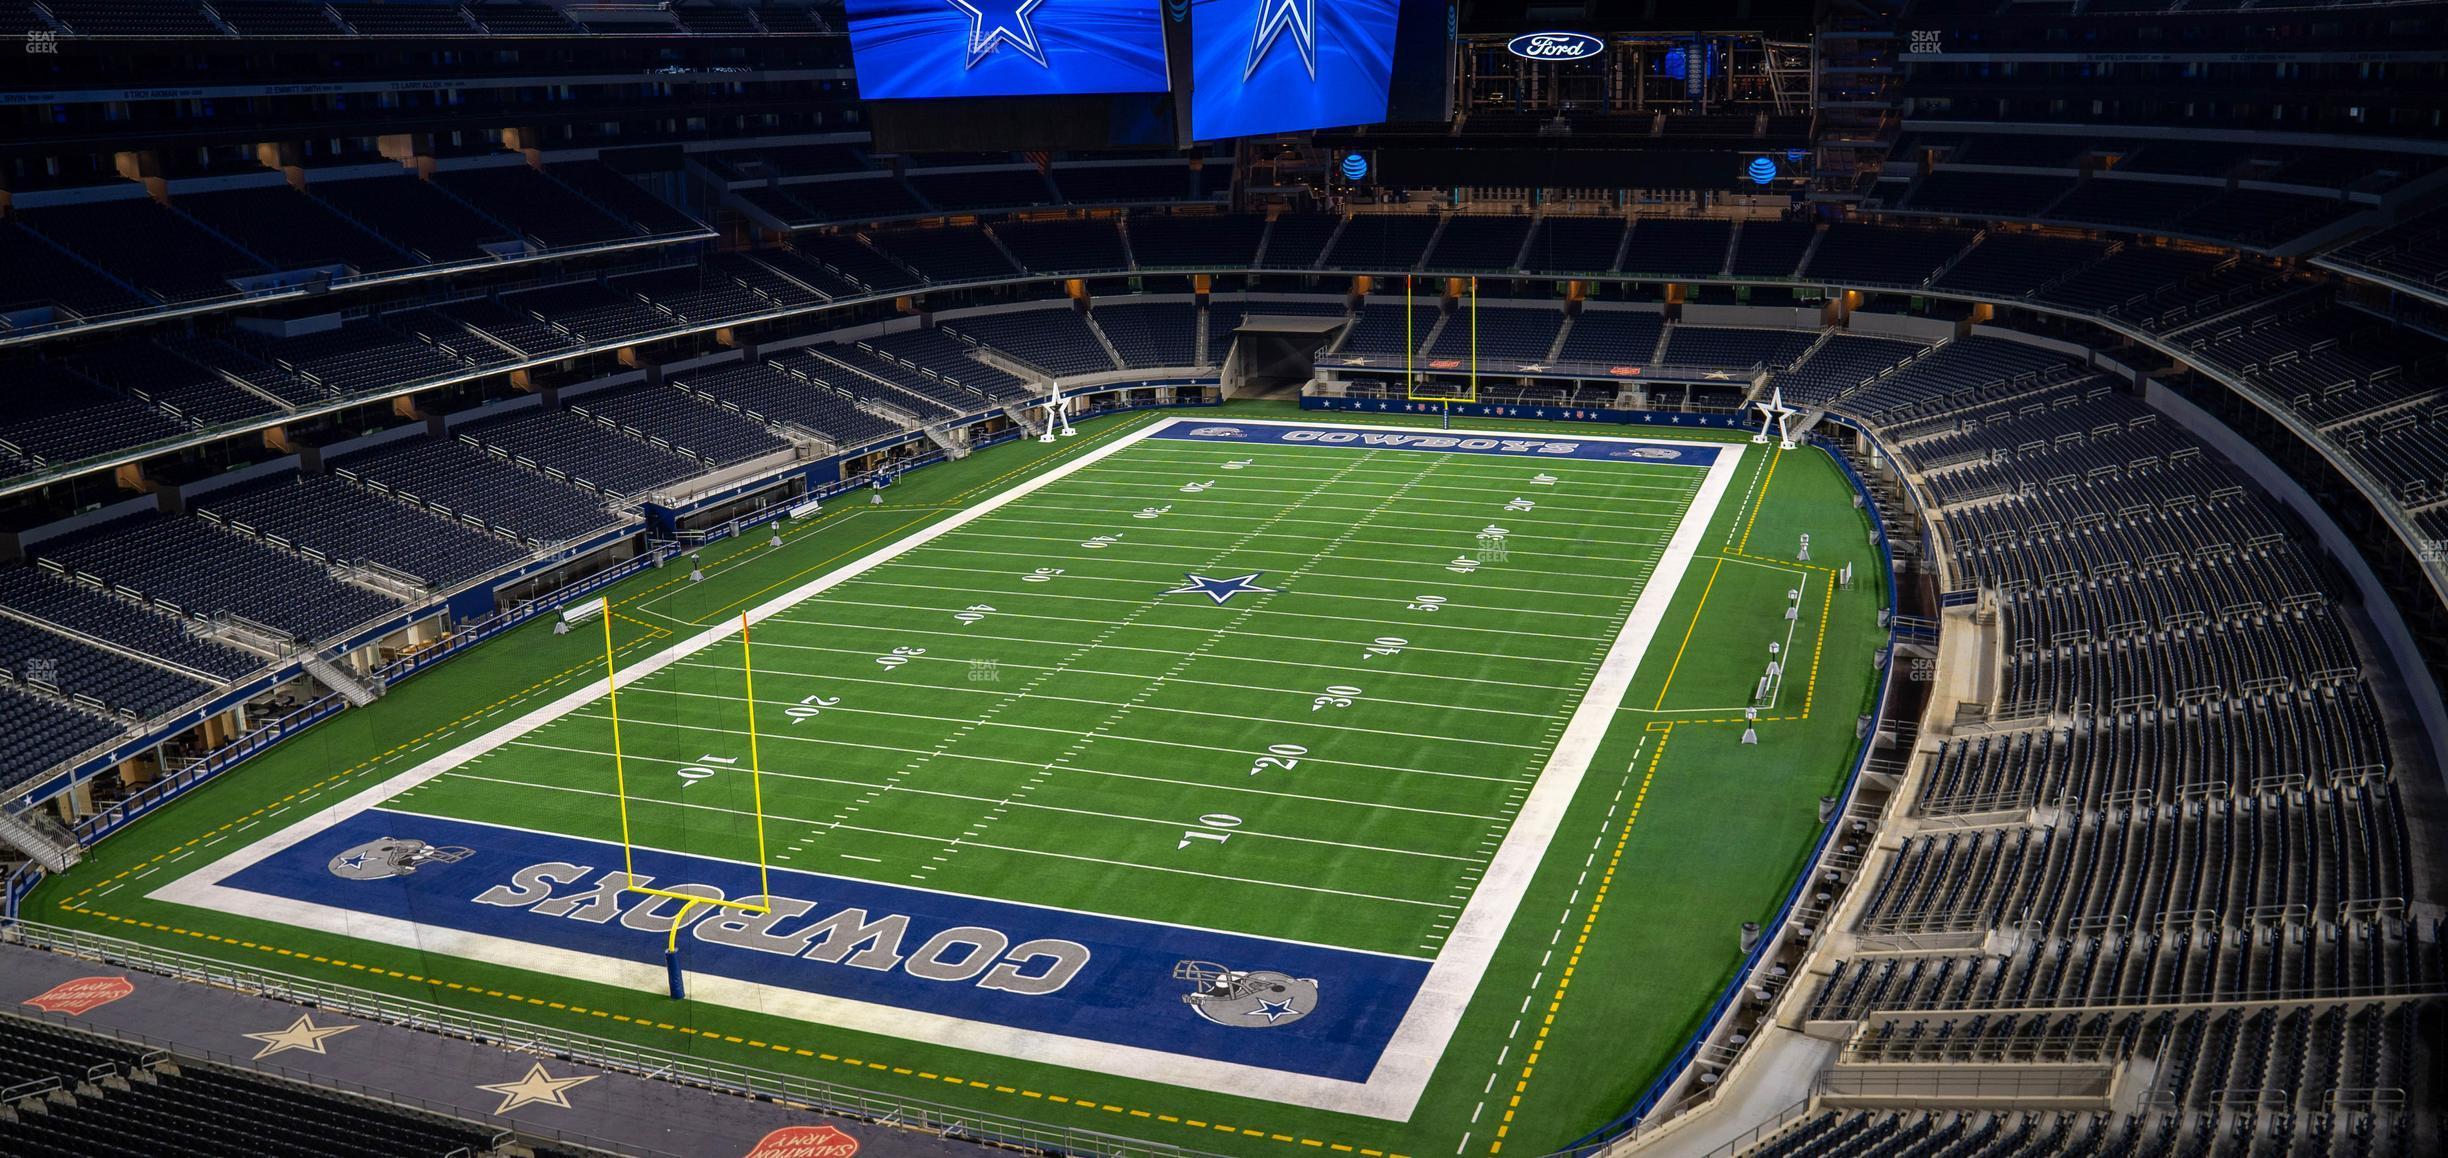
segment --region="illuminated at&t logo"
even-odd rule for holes
[[[1508,51],[1520,58],[1542,61],[1578,61],[1597,56],[1605,50],[1604,42],[1597,37],[1577,32],[1534,32],[1515,37],[1507,43]]]
[[[1340,174],[1347,180],[1356,182],[1365,178],[1369,171],[1368,162],[1360,153],[1349,153],[1340,162]]]
[[[1745,174],[1755,185],[1768,185],[1777,177],[1777,168],[1773,159],[1763,156],[1754,158],[1745,169]]]

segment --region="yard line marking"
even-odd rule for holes
[[[1140,559],[1114,553],[1110,548],[1095,554],[1062,554],[990,550],[983,548],[949,546],[938,543],[911,550],[908,555],[945,553],[1028,560],[1032,562],[1099,563],[1148,567],[1172,576],[1181,573],[1177,564],[1164,560]],[[1487,582],[1488,577],[1504,572],[1482,571],[1469,578],[1472,592],[1507,592],[1554,597],[1560,593],[1553,587],[1520,587]],[[1594,613],[1528,608],[1474,602],[1470,609],[1509,614],[1531,614],[1596,618],[1607,618]],[[1321,570],[1310,573],[1314,578],[1374,582],[1395,582],[1414,585],[1424,580],[1385,575],[1351,574]],[[1408,566],[1446,568],[1450,561],[1432,560],[1413,561],[1370,559],[1354,561],[1376,566]],[[1571,576],[1624,583],[1643,581],[1647,573],[1646,565],[1639,571],[1617,576],[1577,573]],[[1109,582],[1155,582],[1104,575],[1091,575],[1067,571],[1064,578]],[[895,567],[919,567],[924,565],[906,562],[906,558],[894,561]],[[971,568],[930,568],[976,572]],[[1553,575],[1565,573],[1543,571],[1535,573]],[[1654,560],[1642,558],[1644,565]]]
[[[1312,754],[1305,758],[1312,763],[1381,771],[1503,783],[1517,783],[1514,777],[1490,776],[1354,761]],[[899,748],[864,740],[835,740],[819,736],[776,733],[759,738],[778,742],[792,741],[898,753],[923,754],[934,750],[925,748]],[[1245,763],[1250,757],[1249,750],[1153,739],[1108,731],[1101,738],[1110,743],[1143,743],[1228,754]],[[625,719],[623,724],[735,735],[730,729],[663,721]],[[948,751],[939,753],[944,757],[1036,768],[1044,762]],[[609,750],[573,749],[592,752],[609,760]],[[603,718],[590,713],[571,713],[593,719]]]
[[[1311,720],[1265,718],[1264,723],[1362,735],[1393,736],[1406,739],[1431,739],[1438,742],[1544,751],[1547,745],[1454,736],[1423,736],[1413,731],[1373,728]],[[974,720],[879,708],[857,708],[838,704],[825,711],[890,719],[917,720],[971,727],[992,727],[1064,735],[1080,734],[1079,728],[982,719]],[[1114,703],[1063,696],[1032,695],[1025,698],[1097,704],[1111,707],[1230,720],[1245,723],[1252,718],[1245,713],[1220,713],[1139,703]],[[642,688],[640,692],[740,702],[738,698],[711,693],[698,693],[659,688]],[[797,701],[760,699],[756,702],[789,705]],[[592,711],[571,713],[582,718],[598,718]],[[1216,751],[1237,752],[1242,749],[1218,747]]]
[[[1081,641],[1007,636],[980,630],[949,631],[849,623],[776,615],[774,621],[835,631],[852,629],[1049,645],[1060,647],[1080,647]],[[1455,655],[1473,659],[1586,666],[1587,660],[1429,647],[1411,643],[1405,650],[1432,654]],[[907,605],[827,597],[822,603],[905,611],[912,610]],[[1216,634],[1213,628],[1190,625],[1138,622],[1129,626],[1145,630],[1187,631]],[[999,611],[998,618],[1074,623],[1084,622],[1074,617]],[[1313,639],[1312,642],[1359,648],[1368,647],[1374,640],[1343,640]],[[1137,649],[1179,655],[1180,649]],[[1373,626],[1391,628],[1396,624],[1377,623]],[[1150,608],[1165,606],[1151,603]],[[1349,617],[1338,617],[1349,623]],[[1227,633],[1224,638],[1237,638]]]
[[[1475,858],[1410,849],[1401,849],[1277,833],[1244,830],[1251,837],[1339,847],[1360,851],[1445,860],[1464,861]],[[1008,806],[1134,823],[1150,824],[1170,829],[1188,823],[1181,820],[1057,806],[1016,799],[1004,799]],[[761,774],[779,779],[869,787],[878,787],[862,782],[768,768]],[[905,794],[993,804],[998,798],[902,786],[894,789]],[[629,754],[628,762],[686,767],[693,761]],[[633,793],[628,797],[632,804],[652,803],[694,808],[709,807]],[[452,772],[442,777],[474,779],[506,784],[535,784],[529,781]],[[583,751],[523,741],[517,746],[574,752]],[[802,819],[769,812],[769,816],[785,820]],[[598,794],[617,797],[616,792]]]
[[[1096,600],[1106,602],[1137,603],[1142,601],[1061,593],[1056,591],[1003,588],[965,588],[928,584],[895,583],[869,578],[860,581],[866,584],[991,595],[1007,598],[1040,597]],[[1544,615],[1580,619],[1608,620],[1612,617],[1590,612],[1527,608],[1498,608],[1474,602],[1464,610],[1496,612],[1513,615]],[[1372,596],[1304,588],[1283,592],[1311,598],[1331,598],[1400,605],[1412,603],[1413,596]],[[1128,584],[1143,588],[1156,581],[1112,576],[1092,575],[1066,571],[1062,580]],[[979,571],[974,567],[957,567],[896,561],[893,567],[974,575]],[[1537,635],[1586,643],[1587,635],[1556,635],[1512,630],[1509,634]],[[1260,612],[1264,613],[1301,615],[1313,618],[1350,618],[1319,613],[1281,612]],[[1466,583],[1474,592],[1487,589],[1474,581]],[[1637,582],[1637,576],[1628,576],[1624,582]],[[1041,559],[1045,556],[1016,556]]]
[[[1113,867],[1222,880],[1243,881],[1264,887],[1286,889],[1440,910],[1454,908],[1449,902],[1385,896],[1356,891],[1276,881],[1252,875],[1211,873],[1041,849],[968,841],[968,846],[1018,854],[1106,865]],[[958,838],[831,823],[767,811],[769,819],[849,829],[873,835],[945,843]],[[448,777],[489,781],[502,786],[610,798],[616,794],[599,790],[479,776],[461,772],[449,772]],[[750,816],[753,812],[719,806],[638,798],[631,803]],[[386,812],[446,819],[453,818],[385,806]]]
[[[1400,699],[1372,693],[1365,702],[1372,705],[1425,708],[1443,711],[1463,711],[1549,721],[1552,714],[1544,712]],[[1156,682],[1191,689],[1220,688],[1281,694],[1307,701],[1319,695],[1319,688],[1290,688],[1178,677],[1159,677]],[[908,688],[910,681],[759,666],[758,672],[793,678]],[[995,689],[929,683],[924,686],[931,691],[1000,696],[1011,693]],[[1143,673],[1113,672],[1073,667],[1066,674],[1118,678],[1146,678]],[[865,657],[873,655],[871,649],[829,648],[807,645],[804,649]],[[912,657],[913,664],[931,662],[967,667],[967,659],[931,656]],[[731,672],[740,670],[728,665],[684,661],[677,666]],[[998,660],[1001,666],[1036,671],[1044,666]],[[1090,698],[1079,698],[1082,703],[1110,703]],[[762,646],[789,646],[770,641]],[[1221,660],[1228,658],[1209,655],[1208,659]],[[1495,684],[1490,686],[1531,686]]]
[[[898,582],[869,578],[861,581],[861,586],[879,586],[1010,599],[1059,599],[1140,606],[1162,609],[1178,607],[1201,608],[1194,602],[1171,602],[1159,598],[1137,599],[1058,592],[1049,590],[1017,591],[1007,588],[981,588]],[[1451,630],[1586,643],[1587,636],[1490,627],[1473,627],[1446,623],[1439,626]],[[904,603],[872,603],[828,597],[824,603],[893,608],[917,612],[956,613],[961,607],[935,607]],[[1248,613],[1353,623],[1354,616],[1319,612],[1285,611],[1253,606]],[[1278,593],[1289,596],[1361,599],[1369,602],[1402,605],[1412,601],[1406,597],[1374,597],[1310,592],[1287,587]],[[1080,622],[1077,617],[1042,615],[1005,611],[996,614],[1017,618]],[[1212,627],[1140,622],[1136,627],[1214,632]],[[1393,621],[1370,621],[1374,627],[1389,629],[1404,625]],[[975,569],[930,568],[974,574]]]
[[[1623,576],[1562,569],[1523,566],[1517,559],[1506,564],[1509,573],[1619,583]],[[1127,552],[1148,544],[1149,536],[1135,541],[1126,536],[1102,552],[1099,557],[1132,562],[1152,562],[1128,557]],[[1441,570],[1447,563],[1443,560],[1412,560],[1372,557],[1351,560],[1379,566],[1429,567]],[[1003,539],[1042,545],[1047,541],[1047,536],[1004,534],[988,531],[964,531],[963,538]],[[1235,551],[1237,555],[1269,555],[1307,558],[1307,552],[1246,544]],[[1373,542],[1368,545],[1418,549],[1429,544],[1415,540],[1398,543]],[[1625,552],[1622,557],[1655,554],[1658,548],[1650,545]],[[1584,556],[1522,552],[1525,557],[1579,559]],[[1076,533],[1077,524],[1063,524]],[[1039,554],[1039,558],[1066,558]],[[1082,560],[1087,556],[1071,556]]]

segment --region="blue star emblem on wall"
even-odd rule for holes
[[[1315,44],[1315,0],[1263,0],[1254,29],[1243,78],[1245,82],[1253,75],[1275,42],[1288,32],[1310,80],[1316,79]]]
[[[1043,68],[1048,63],[1029,16],[1045,0],[947,0],[970,17],[972,25],[968,40],[965,68],[973,68],[1002,45],[1008,45]]]
[[[1187,583],[1183,586],[1167,590],[1161,594],[1202,594],[1208,596],[1218,605],[1224,604],[1234,595],[1244,593],[1275,593],[1279,590],[1259,586],[1254,581],[1262,571],[1229,578],[1214,578],[1185,572]]]

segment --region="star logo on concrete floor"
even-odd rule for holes
[[[503,1095],[503,1100],[493,1113],[501,1115],[528,1104],[542,1104],[566,1109],[570,1107],[565,1091],[596,1079],[596,1075],[561,1078],[552,1077],[539,1062],[532,1064],[527,1074],[516,1082],[480,1085],[478,1089]]]
[[[316,1026],[309,1016],[300,1015],[293,1024],[283,1030],[243,1034],[245,1038],[264,1043],[252,1060],[259,1060],[289,1051],[327,1055],[324,1040],[357,1028],[353,1025]]]

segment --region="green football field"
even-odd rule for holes
[[[605,627],[525,627],[324,725],[115,837],[28,902],[29,917],[282,971],[992,1115],[1218,1152],[1540,1153],[1572,1141],[1624,1111],[1692,1031],[1737,962],[1735,924],[1773,913],[1817,830],[1815,803],[1849,768],[1872,679],[1882,581],[1849,487],[1826,454],[1730,442],[1718,487],[1695,466],[1348,445],[1274,445],[1139,438],[1177,413],[1096,419],[1063,443],[1009,445],[911,474],[876,506],[859,496],[793,525],[779,549],[754,536],[707,549],[702,583],[671,567],[615,588],[608,636],[623,683],[605,698]],[[445,910],[489,883],[543,913],[516,885],[426,869],[400,923],[347,914],[356,885],[248,883],[324,826],[375,823],[402,836],[428,820],[483,855],[531,838],[704,895],[751,895],[692,866],[878,920],[900,900],[963,914],[1026,976],[1029,945],[1208,944],[1234,969],[1271,968],[1268,951],[1365,965],[1369,997],[1321,972],[1313,1007],[1263,1008],[1270,1030],[1210,1029],[1181,1008],[1182,981],[1136,972],[1180,1024],[1119,1009],[1121,1030],[1075,1032],[1043,1003],[1015,1021],[963,997],[844,988],[825,967],[960,957],[893,928],[813,942],[805,969],[722,976],[701,945],[702,982],[684,1002],[664,995],[660,934],[679,906],[630,895],[563,940],[538,916]],[[1696,431],[1486,422],[1473,431],[1705,441]],[[1357,422],[1362,416],[1235,405],[1194,421]],[[1068,993],[1085,1028],[1117,1001],[1082,980]],[[1337,1020],[1365,1004],[1386,1037],[1347,1043]],[[1737,742],[1755,705],[1759,745]],[[1785,674],[1759,694],[1772,654]]]

